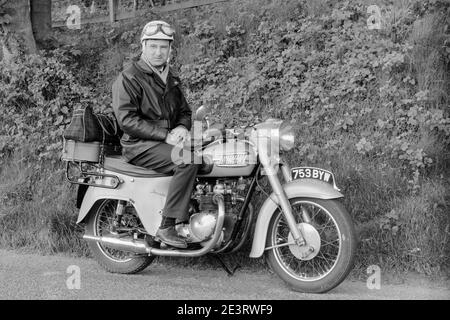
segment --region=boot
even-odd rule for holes
[[[159,228],[157,231],[155,236],[157,240],[161,240],[159,241],[163,242],[168,245],[179,248],[187,248],[187,244],[185,240],[181,237],[180,237],[175,229],[175,226],[170,226],[166,228]]]

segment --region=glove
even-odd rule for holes
[[[169,134],[173,136],[173,139],[177,141],[177,143],[182,142],[188,137],[189,133],[189,131],[183,126],[180,125],[178,126],[172,130],[171,130]]]
[[[176,136],[170,132],[169,132],[166,137],[164,142],[171,145],[177,145],[181,140]]]

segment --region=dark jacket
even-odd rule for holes
[[[180,82],[179,78],[174,76],[170,70],[165,84],[141,58],[123,70],[115,81],[112,88],[113,98],[113,108],[120,127],[124,133],[121,140],[123,157],[128,161],[152,147],[163,142],[170,130],[181,125],[191,130],[191,111],[179,86]]]

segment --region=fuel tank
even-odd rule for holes
[[[226,141],[228,142],[217,141],[207,146],[203,151],[203,158],[205,162],[209,164],[209,170],[206,170],[207,173],[201,174],[198,176],[207,177],[222,177],[245,176],[249,176],[255,167],[257,162],[257,155],[251,146],[246,141],[238,140]]]

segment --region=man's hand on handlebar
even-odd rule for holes
[[[172,145],[176,145],[185,141],[189,134],[189,131],[183,126],[177,126],[177,127],[171,130],[168,134],[165,140],[165,143]]]

